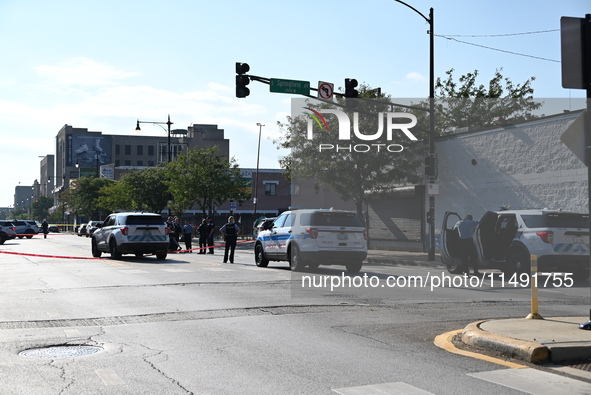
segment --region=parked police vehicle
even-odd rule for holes
[[[274,220],[270,229],[261,229],[255,242],[255,261],[258,267],[266,267],[270,261],[285,261],[289,262],[291,269],[295,271],[308,267],[314,269],[321,265],[344,265],[350,273],[356,273],[360,271],[363,262],[367,256],[367,233],[365,228],[354,212],[329,209],[293,209],[283,213]]]
[[[110,253],[112,259],[120,259],[123,254],[134,254],[138,257],[148,254],[154,254],[160,260],[166,259],[168,250],[169,240],[165,222],[159,214],[138,212],[123,212],[119,213],[113,213],[108,216],[102,224],[93,232],[91,242],[92,255],[99,258],[104,251]]]
[[[587,274],[589,270],[589,214],[582,213],[543,209],[487,211],[477,224],[473,237],[480,268],[497,268],[508,274],[530,273],[531,255],[537,256],[538,271],[549,271]],[[445,212],[441,234],[442,239],[441,258],[450,273],[462,273],[466,269],[461,265],[459,246],[459,236],[454,226],[461,218],[457,213]]]
[[[0,221],[0,244],[5,244],[3,243],[7,240],[14,239],[16,238],[16,227],[11,223],[13,222],[5,221]]]
[[[34,235],[38,233],[38,228],[37,224],[33,221],[17,220],[8,220],[16,227],[15,231],[18,238],[21,239],[25,237],[29,239]]]

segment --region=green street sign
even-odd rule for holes
[[[278,79],[270,78],[270,92],[281,93],[295,94],[310,95],[310,81],[289,80],[283,79]]]

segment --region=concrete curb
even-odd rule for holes
[[[468,345],[486,350],[494,351],[510,357],[532,363],[542,363],[550,361],[550,351],[548,347],[538,343],[515,339],[490,333],[480,328],[481,324],[488,320],[484,320],[468,324],[461,334],[461,338],[462,342]]]

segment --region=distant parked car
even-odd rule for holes
[[[79,237],[86,236],[88,237],[87,230],[87,225],[85,224],[83,224],[78,227],[77,234]]]
[[[48,232],[53,233],[59,233],[60,231],[59,232],[59,227],[56,225],[49,225],[48,228]]]
[[[101,221],[89,221],[87,225],[86,226],[86,237],[91,237],[94,232],[101,226],[103,222]]]

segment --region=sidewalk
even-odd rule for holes
[[[427,252],[390,251],[382,250],[369,250],[366,263],[371,264],[386,264],[397,265],[420,266],[428,266],[445,268],[438,253],[435,254],[435,261],[429,261]]]
[[[544,319],[529,319],[525,318],[509,319],[487,320],[472,323],[466,326],[461,334],[461,339],[464,344],[485,350],[503,354],[510,357],[532,363],[561,362],[591,359],[591,330],[579,330],[579,324],[589,321],[589,317],[544,317]],[[427,253],[419,252],[369,250],[366,262],[370,264],[381,264],[440,267],[444,271],[446,266],[441,262],[440,255],[436,253],[434,261],[429,261]],[[588,367],[591,369],[591,360]]]

